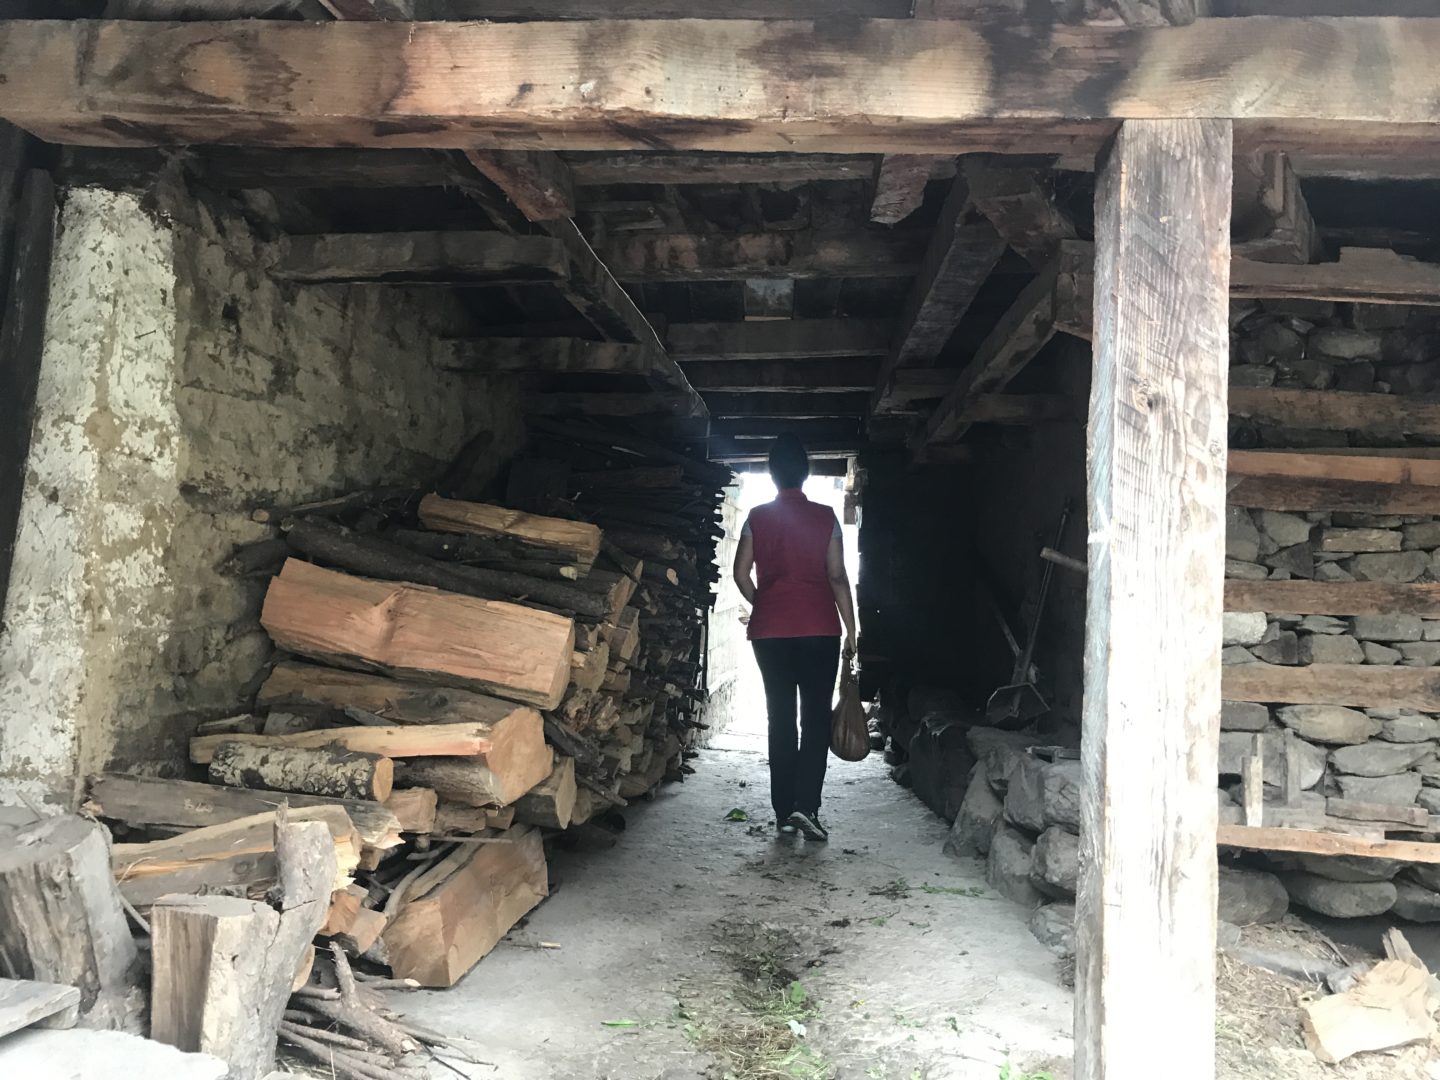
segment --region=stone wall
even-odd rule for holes
[[[185,768],[187,736],[196,718],[231,711],[271,648],[257,621],[264,582],[223,577],[216,568],[236,545],[268,535],[248,518],[253,506],[306,500],[378,483],[419,481],[435,473],[471,433],[492,427],[497,463],[520,441],[513,384],[488,383],[441,372],[429,362],[439,337],[465,329],[465,316],[449,292],[357,286],[292,286],[271,281],[263,270],[268,251],[254,224],[227,201],[158,188],[145,198],[90,187],[64,192],[31,454],[0,650],[0,802],[16,793],[66,804],[83,774],[109,766],[174,774]]]

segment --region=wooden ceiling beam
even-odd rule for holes
[[[733,392],[814,391],[830,392],[869,391],[874,384],[879,362],[868,358],[833,358],[824,360],[740,361],[710,361],[685,365],[685,371],[692,385],[702,391],[729,391]]]
[[[724,323],[671,323],[665,334],[667,346],[676,360],[809,359],[828,357],[882,356],[886,353],[894,324],[886,320],[836,318],[751,321]]]
[[[625,153],[573,152],[564,155],[576,186],[593,186],[635,184],[660,185],[761,183],[797,184],[828,180],[865,180],[873,176],[876,168],[874,156],[868,155],[808,154],[781,153],[767,154],[632,152]]]
[[[562,281],[569,275],[569,261],[560,243],[548,237],[518,237],[499,232],[439,232],[342,233],[291,236],[281,241],[279,254],[269,272],[278,279],[309,283],[366,282],[418,285],[496,285]]]
[[[908,295],[889,351],[882,365],[872,410],[883,413],[887,407],[887,393],[895,372],[903,368],[933,363],[959,324],[979,290],[1004,252],[1005,242],[987,221],[971,222],[967,186],[963,178],[953,182],[925,252],[923,261]]]
[[[1231,270],[1231,296],[1239,298],[1292,298],[1440,306],[1440,264],[1427,263],[1386,250],[1342,247],[1337,261],[1303,266],[1263,263],[1240,259],[1233,260]]]
[[[720,20],[484,23],[298,22],[183,23],[159,27],[124,21],[13,21],[0,24],[0,116],[52,142],[127,145],[192,143],[409,146],[518,149],[643,149],[662,139],[670,149],[959,153],[984,130],[1106,137],[1117,119],[1162,115],[1334,125],[1332,152],[1387,125],[1432,126],[1440,87],[1440,19],[1200,19],[1188,26],[1137,29],[875,19],[847,22],[844,34],[811,22]]]
[[[601,258],[621,282],[724,281],[766,276],[798,278],[903,277],[915,274],[925,249],[926,233],[913,230],[889,232],[820,232],[806,231],[739,234],[657,234],[613,238],[600,247]]]
[[[983,423],[1007,425],[1030,425],[1048,422],[1079,421],[1081,417],[1074,401],[1062,395],[1038,394],[1021,395],[1003,394],[981,394],[973,398],[966,407],[962,419],[968,424]]]
[[[821,392],[787,394],[783,393],[740,393],[732,392],[706,393],[706,402],[712,419],[746,417],[760,417],[806,419],[810,418],[849,417],[863,418],[868,410],[868,394],[862,391],[825,393]]]
[[[763,463],[767,462],[769,446],[762,440],[756,439],[713,438],[708,441],[707,449],[709,460],[728,463]],[[860,436],[828,440],[813,439],[806,442],[806,449],[811,462],[850,457],[866,445],[866,440]]]
[[[464,155],[474,167],[504,192],[527,219],[537,222],[573,218],[576,204],[573,181],[567,164],[555,153],[530,151],[468,150]]]
[[[654,367],[654,351],[646,346],[632,343],[598,342],[574,338],[503,338],[453,339],[444,341],[436,364],[443,369],[470,372],[483,375],[577,373],[631,375],[647,375]]]
[[[1052,177],[1037,170],[1006,168],[981,159],[968,158],[963,169],[970,199],[975,208],[986,217],[1009,246],[1039,269],[1054,259],[1061,242],[1077,238],[1074,222],[1055,202]]]
[[[922,155],[888,154],[882,157],[876,171],[873,188],[870,216],[872,222],[887,225],[897,224],[919,209],[924,200],[925,191],[933,170],[934,158]]]
[[[732,418],[712,420],[710,429],[712,439],[758,440],[772,440],[782,434],[791,433],[806,441],[861,440],[860,421],[855,418]]]
[[[1234,162],[1234,188],[1232,196],[1232,256],[1253,261],[1304,264],[1318,261],[1324,254],[1324,246],[1299,183],[1299,178],[1286,155],[1278,152],[1238,155]]]

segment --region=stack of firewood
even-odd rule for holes
[[[111,864],[123,898],[142,918],[177,894],[273,897],[280,869],[273,841],[278,806],[295,822],[320,822],[332,840],[336,867],[320,937],[336,951],[297,987],[280,1038],[312,1056],[324,1047],[348,1053],[351,1075],[368,1076],[410,1043],[358,1012],[366,972],[384,968],[403,985],[451,986],[548,892],[544,838],[596,830],[615,810],[689,771],[685,761],[703,726],[705,628],[713,581],[718,498],[730,472],[625,436],[547,426],[512,468],[503,505],[450,496],[467,493],[437,484],[445,494],[380,489],[298,507],[256,511],[256,519],[277,525],[278,536],[237,551],[227,566],[234,573],[270,577],[260,620],[281,651],[257,683],[251,712],[201,724],[190,745],[190,760],[208,771],[209,784],[104,773],[91,779],[89,810],[118,829]],[[343,958],[360,960],[358,991]]]

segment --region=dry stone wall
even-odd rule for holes
[[[236,545],[268,535],[248,518],[253,506],[303,501],[373,484],[411,482],[436,473],[468,436],[485,427],[495,431],[494,459],[502,461],[520,441],[517,395],[512,383],[490,383],[439,371],[430,361],[442,335],[465,332],[467,318],[448,291],[366,286],[294,286],[269,279],[264,224],[229,203],[159,187],[145,198],[93,187],[64,192],[33,440],[0,651],[0,802],[17,795],[67,804],[81,775],[107,766],[173,773],[182,767],[193,719],[230,710],[271,649],[257,622],[263,583],[223,576],[217,568]]]

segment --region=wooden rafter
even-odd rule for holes
[[[569,275],[568,261],[560,243],[548,237],[513,237],[501,232],[433,232],[343,233],[292,236],[282,244],[281,254],[269,270],[274,277],[301,282],[377,282],[418,284],[517,284],[561,281]]]
[[[885,320],[844,319],[798,319],[723,323],[672,323],[666,330],[666,341],[672,355],[681,360],[774,359],[798,359],[832,357],[880,356],[886,353],[894,325]]]
[[[933,363],[959,323],[1004,250],[1005,242],[987,222],[969,221],[967,187],[963,180],[957,180],[951,187],[900,317],[890,350],[882,364],[872,409],[879,414],[887,411],[895,373],[904,368]]]
[[[477,169],[505,193],[527,219],[538,222],[572,218],[575,212],[574,185],[567,165],[557,154],[531,151],[471,150],[464,155]]]
[[[964,173],[971,202],[992,224],[1009,246],[1038,268],[1046,265],[1053,259],[1063,241],[1077,238],[1076,228],[1069,215],[1056,204],[1052,185],[1046,177],[1036,170],[997,167],[992,163],[970,158],[966,163]]]
[[[893,225],[903,220],[918,209],[923,202],[926,187],[931,177],[934,159],[923,155],[891,154],[882,157],[876,172],[870,216],[871,220],[880,224]]]
[[[829,417],[864,417],[868,410],[869,395],[862,391],[853,392],[769,393],[745,393],[723,392],[706,394],[706,402],[712,418],[759,417],[820,418]]]
[[[601,246],[600,255],[620,281],[658,282],[740,280],[768,275],[796,278],[833,277],[903,277],[915,274],[926,246],[926,234],[915,230],[887,232],[817,232],[805,231],[738,234],[663,234],[615,238]]]
[[[1124,117],[1207,115],[1268,122],[1270,137],[1284,137],[1284,125],[1332,124],[1332,150],[1372,137],[1369,126],[1433,141],[1433,103],[1440,95],[1440,26],[1432,19],[1255,19],[1201,19],[1188,26],[1132,29],[876,19],[847,23],[843,35],[807,22],[724,20],[626,21],[587,23],[220,23],[156,26],[125,22],[32,21],[0,23],[0,115],[51,141],[123,145],[206,143],[528,148],[631,149],[664,141],[670,148],[948,154],[971,150],[981,135],[1006,132],[1033,146],[1082,134],[1096,147]]]
[[[878,362],[868,358],[838,358],[821,361],[795,360],[767,361],[709,361],[685,365],[686,374],[694,388],[703,391],[763,392],[768,391],[815,391],[838,392],[868,390],[874,385]]]
[[[826,180],[859,180],[871,178],[875,170],[875,158],[866,155],[806,154],[781,153],[771,154],[636,152],[618,154],[593,152],[564,154],[576,185],[657,184],[713,184],[758,183],[795,184]]]
[[[496,338],[451,340],[444,343],[438,363],[442,368],[485,374],[586,373],[646,375],[654,366],[654,350],[639,344],[589,341],[575,338],[537,338]]]

